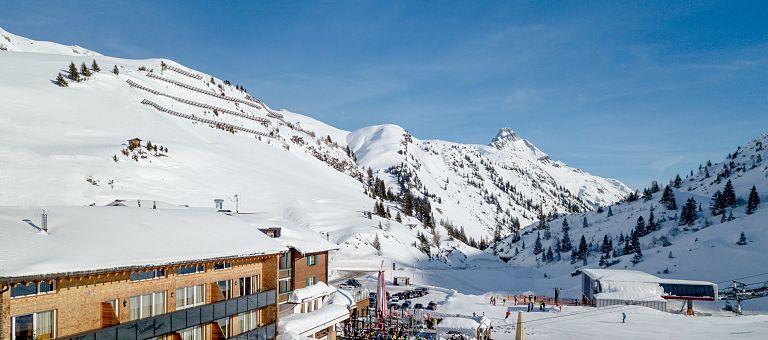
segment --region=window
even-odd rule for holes
[[[177,288],[176,293],[176,310],[188,308],[204,304],[205,302],[204,289],[204,285],[195,285],[197,286],[192,286]]]
[[[11,328],[12,340],[43,340],[55,338],[55,331],[56,327],[55,318],[55,310],[49,310],[51,311],[40,312],[12,317],[11,322]]]
[[[22,297],[27,296],[47,294],[55,292],[55,285],[54,281],[51,280],[47,281],[42,281],[37,283],[33,282],[27,283],[26,285],[20,283],[15,286],[11,287],[11,297]]]
[[[306,280],[306,286],[310,286],[318,283],[318,281],[319,281],[317,277],[307,277]]]
[[[186,275],[204,272],[204,266],[202,265],[195,265],[191,266],[181,267],[176,270],[177,275]]]
[[[239,279],[240,296],[242,296],[258,292],[260,289],[260,275],[245,277]]]
[[[228,261],[224,262],[219,262],[214,265],[214,269],[216,270],[220,270],[229,269],[232,267],[232,263]]]
[[[184,329],[180,331],[179,330],[180,338],[183,340],[203,340],[203,330],[202,326],[196,326],[190,328]]]
[[[135,320],[165,313],[166,309],[165,298],[165,291],[141,295],[130,297],[130,320]]]
[[[111,305],[111,306],[114,312],[116,318],[119,320],[119,299],[114,299],[107,302]]]
[[[232,296],[232,281],[230,280],[226,280],[222,281],[218,281],[217,284],[220,290],[224,297],[224,299],[230,299]]]
[[[283,294],[283,293],[287,293],[291,291],[291,279],[289,278],[285,278],[287,279],[283,279],[279,280],[278,285],[278,293]]]
[[[311,255],[307,257],[307,266],[313,266],[317,264],[318,262],[318,255]]]
[[[282,270],[291,269],[290,253],[284,253],[280,255],[279,260],[279,269]]]
[[[136,281],[141,281],[160,278],[165,277],[165,269],[157,269],[155,270],[150,270],[146,271],[134,272],[130,275],[130,280],[135,282]]]
[[[239,329],[241,333],[252,330],[257,328],[259,324],[259,314],[257,310],[252,311],[238,314]]]
[[[229,317],[217,320],[216,321],[220,328],[225,339],[231,336],[231,328],[230,319]]]

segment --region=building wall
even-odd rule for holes
[[[0,340],[10,339],[11,326],[10,321],[13,316],[56,309],[56,336],[61,337],[101,328],[102,316],[102,303],[118,299],[118,320],[122,323],[130,320],[130,297],[143,294],[166,291],[166,312],[176,311],[176,288],[205,284],[205,302],[211,304],[213,296],[210,292],[216,282],[223,280],[232,280],[233,297],[239,295],[238,277],[261,275],[261,288],[264,290],[277,289],[277,255],[258,257],[232,260],[232,268],[223,270],[213,270],[213,262],[205,263],[205,272],[180,276],[175,275],[175,267],[158,267],[166,269],[166,277],[136,282],[130,282],[130,272],[110,273],[97,275],[73,277],[56,279],[56,293],[10,299],[10,289],[2,294],[2,307],[0,311],[3,320]],[[272,306],[262,309],[262,323],[267,324],[277,320],[276,308]],[[210,339],[211,327],[206,327]]]
[[[306,287],[306,279],[309,277],[317,277],[319,281],[328,283],[328,253],[325,252],[303,255],[292,249],[291,251],[292,255],[293,275],[292,281],[293,289],[294,290]],[[307,266],[307,256],[311,256],[316,254],[318,258],[317,264],[312,266]]]

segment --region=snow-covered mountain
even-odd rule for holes
[[[371,126],[349,133],[300,114],[270,108],[236,84],[162,59],[130,60],[105,56],[83,48],[31,40],[0,30],[0,192],[0,205],[28,206],[105,204],[119,198],[154,200],[210,207],[214,198],[225,198],[229,209],[264,212],[315,229],[341,245],[338,257],[356,257],[376,254],[373,244],[378,235],[384,257],[407,265],[428,258],[416,245],[421,235],[437,234],[443,243],[431,242],[432,252],[445,262],[459,264],[470,254],[475,258],[493,258],[450,239],[445,225],[464,228],[470,238],[490,240],[496,230],[504,236],[516,220],[525,225],[536,219],[537,210],[562,213],[586,210],[618,201],[630,191],[620,182],[593,176],[554,160],[509,129],[502,129],[489,146],[418,140],[396,125]],[[402,221],[367,214],[374,206],[367,169],[398,196],[384,204],[395,213],[403,209],[397,201],[401,190],[408,190],[416,197],[428,198],[437,228],[425,228],[416,217],[402,216]],[[93,73],[77,81],[67,78],[70,62]],[[59,73],[67,86],[56,86]]]
[[[602,265],[614,268],[633,268],[667,277],[709,280],[728,287],[731,279],[753,277],[745,282],[765,281],[764,251],[768,248],[768,227],[765,222],[768,216],[768,164],[764,160],[768,155],[768,134],[764,134],[737,148],[719,163],[703,162],[700,167],[660,185],[652,185],[632,199],[589,212],[566,215],[547,220],[545,224],[534,223],[517,238],[512,236],[492,245],[488,252],[507,258],[513,267],[535,269],[560,283],[570,281],[570,274],[585,264],[583,256],[571,261],[572,251],[565,249],[563,239],[567,228],[572,250],[578,252],[582,236],[587,246],[586,266],[592,268]],[[749,197],[753,186],[762,204],[750,212]],[[688,223],[680,220],[686,218],[685,206],[690,198],[696,218]],[[640,246],[642,257],[633,250],[633,234],[639,224],[641,232],[637,236],[636,245]],[[726,198],[729,185],[733,189],[729,199],[713,199],[717,192]],[[606,239],[612,244],[612,250],[604,252],[603,244]],[[767,301],[756,301],[764,308],[768,307]],[[551,248],[554,261],[548,257]],[[628,245],[630,254],[623,254]],[[559,255],[556,250],[559,246],[562,250]],[[742,232],[746,238],[740,242]]]

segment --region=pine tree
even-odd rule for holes
[[[99,66],[96,61],[97,60],[93,60],[92,65],[91,67],[94,72],[100,72],[101,70]]]
[[[61,73],[60,72],[56,78],[56,84],[61,87],[68,87],[68,83],[65,79]]]
[[[746,207],[746,214],[749,215],[753,214],[758,207],[760,203],[760,199],[755,186],[753,185],[748,196],[748,199]]]
[[[85,63],[83,62],[80,67],[80,72],[83,76],[88,77],[92,75],[90,71],[87,67]]]
[[[119,70],[116,64],[113,68],[112,73],[116,75],[119,75]]]
[[[632,260],[633,265],[637,265],[638,263],[642,262],[643,258],[643,256],[642,252],[640,248],[638,248],[637,251],[633,257]]]
[[[609,239],[607,233],[604,237],[601,247],[601,253],[605,254],[609,254],[611,251],[612,250],[609,241]]]
[[[584,259],[587,257],[589,249],[584,235],[582,235],[582,236],[579,243],[578,250],[578,258],[580,259]]]
[[[644,236],[647,234],[646,231],[644,218],[640,215],[637,220],[635,228],[635,232],[640,236]]]
[[[648,222],[646,228],[646,232],[649,233],[655,231],[661,227],[656,224],[656,223],[654,215],[654,209],[651,205],[650,212],[648,219]]]
[[[713,195],[710,202],[710,211],[712,216],[716,216],[722,214],[724,214],[725,210],[725,198],[723,194],[718,190]]]
[[[564,231],[563,236],[561,242],[561,251],[564,252],[569,252],[573,249],[571,242],[569,234],[567,229],[565,230]]]
[[[589,227],[589,224],[586,216],[584,216],[583,219],[582,223],[582,227],[585,228]]]
[[[607,217],[609,217],[613,216],[613,214],[611,206],[608,207]]]
[[[381,246],[379,238],[378,233],[377,233],[373,242],[373,246],[376,251],[377,251],[377,255],[380,256],[382,255]]]
[[[677,210],[676,199],[675,199],[673,191],[669,185],[666,185],[661,198],[659,202],[665,206],[668,210]]]
[[[682,181],[682,180],[678,173],[673,181],[673,185],[674,187],[679,189],[681,185]]]
[[[556,238],[554,251],[556,252],[554,253],[560,253],[562,252],[562,248],[560,239],[558,238]]]
[[[733,221],[734,219],[733,213],[732,210],[730,210],[728,216],[727,221]]]
[[[692,197],[687,200],[685,205],[684,205],[679,218],[678,223],[680,226],[685,225],[693,225],[697,217],[697,205],[695,200]]]
[[[81,81],[80,80],[80,77],[77,68],[73,62],[71,62],[69,66],[69,76],[70,80],[77,82]]]
[[[726,182],[724,189],[723,190],[723,194],[726,206],[731,207],[735,207],[736,205],[736,198],[734,189],[730,179]]]
[[[639,240],[640,235],[636,230],[632,235],[630,241],[630,248],[632,253],[635,253],[639,251],[641,247]]]
[[[747,244],[747,240],[745,235],[744,232],[741,232],[739,239],[736,244],[742,246]]]
[[[533,254],[536,255],[540,254],[543,250],[543,247],[541,241],[540,233],[538,231],[537,233],[537,238],[536,238],[533,250]]]
[[[403,209],[406,216],[412,216],[413,214],[413,197],[410,191],[406,190],[404,194],[403,203]]]
[[[567,218],[563,218],[562,227],[563,232],[567,232],[569,229],[569,224],[567,220]]]

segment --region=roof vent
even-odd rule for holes
[[[46,234],[48,231],[48,213],[44,210],[42,210],[41,218],[42,232],[43,230]]]

